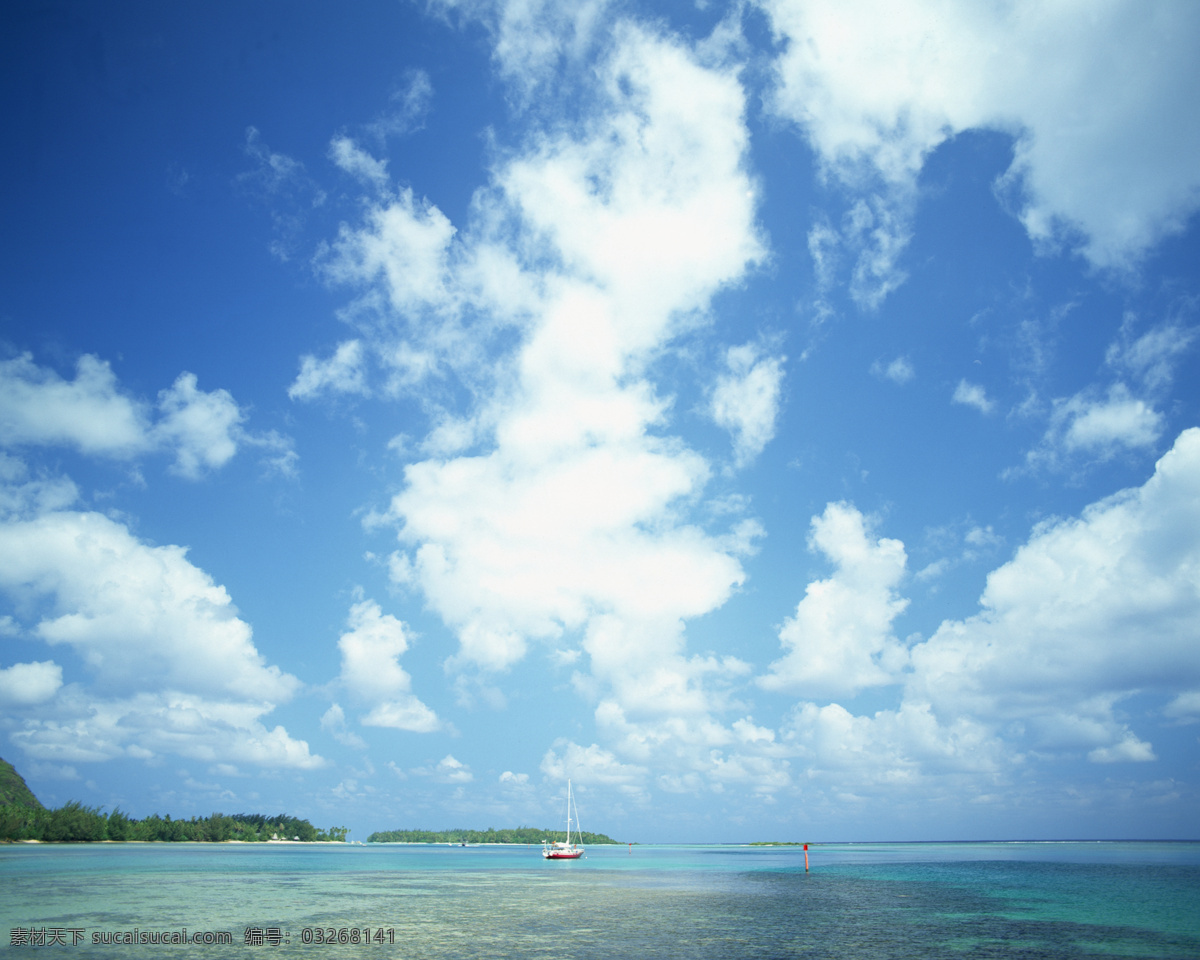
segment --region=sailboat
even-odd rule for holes
[[[565,841],[556,841],[552,843],[543,842],[542,854],[545,859],[558,860],[579,859],[585,851],[583,847],[571,842],[571,834],[572,812],[574,807],[571,789],[571,781],[568,779],[567,804],[567,828]],[[577,809],[574,809],[574,818],[576,825],[576,835],[579,836]]]

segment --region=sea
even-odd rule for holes
[[[580,861],[544,861],[538,847],[380,844],[16,844],[0,846],[0,950],[7,956],[90,958],[347,958],[413,960],[428,958],[632,958],[795,958],[865,960],[944,958],[1200,958],[1200,842],[1010,842],[982,843],[811,844],[807,853],[799,846],[681,845],[591,846]]]

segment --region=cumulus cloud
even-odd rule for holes
[[[1057,404],[1052,420],[1054,426],[1062,427],[1062,443],[1068,452],[1083,450],[1105,453],[1120,447],[1150,447],[1157,441],[1163,426],[1163,417],[1143,400],[1133,398],[1122,384],[1111,387],[1106,398],[1091,400],[1079,395]]]
[[[40,661],[29,663],[19,663],[7,668],[0,668],[0,701],[23,705],[39,703],[52,698],[62,685],[62,667],[52,661]]]
[[[904,278],[897,259],[907,239],[918,176],[930,153],[962,130],[994,129],[1014,136],[1014,159],[996,187],[1014,209],[1032,240],[1044,249],[1065,242],[1098,267],[1127,269],[1159,239],[1180,229],[1200,204],[1200,177],[1192,160],[1200,149],[1200,108],[1181,93],[1200,82],[1200,70],[1190,44],[1200,23],[1200,11],[1191,5],[1146,5],[1133,0],[1104,4],[1081,16],[1075,3],[1018,2],[1000,5],[959,5],[927,0],[881,5],[866,0],[759,0],[784,51],[776,60],[772,110],[801,128],[828,177],[843,185],[852,198],[851,211],[833,246],[845,246],[857,257],[850,289],[862,305],[873,306]]]
[[[146,692],[123,698],[91,698],[71,689],[69,695],[64,693],[52,707],[26,717],[9,738],[33,758],[49,761],[94,762],[124,757],[149,761],[166,756],[180,756],[208,763],[243,763],[263,768],[310,769],[322,767],[326,761],[310,752],[306,741],[293,739],[281,725],[268,729],[260,719],[273,708],[271,704],[233,699],[222,700],[169,692]]]
[[[150,446],[148,412],[145,407],[122,392],[108,363],[92,355],[82,355],[77,362],[75,380],[65,381],[53,371],[36,365],[27,353],[13,359],[0,362],[0,438],[6,446],[39,445],[71,445],[88,454],[130,458],[145,451]]]
[[[1023,470],[1078,470],[1123,454],[1144,454],[1155,449],[1166,426],[1166,417],[1157,407],[1165,402],[1179,362],[1195,341],[1195,331],[1175,317],[1146,328],[1135,315],[1127,314],[1118,334],[1105,353],[1105,367],[1117,377],[1105,387],[1093,384],[1068,397],[1054,398],[1049,407],[1046,430],[1039,444],[1027,452]]]
[[[1012,560],[989,575],[979,614],[964,621],[946,621],[928,641],[913,648],[910,691],[946,715],[984,718],[995,723],[1021,721],[1031,746],[1047,748],[1086,747],[1097,761],[1150,759],[1151,753],[1116,714],[1116,703],[1142,689],[1178,694],[1200,682],[1200,656],[1196,630],[1200,604],[1200,429],[1183,432],[1146,484],[1093,504],[1077,519],[1050,521],[1038,527]]]
[[[565,739],[557,739],[543,757],[540,768],[547,778],[561,782],[569,779],[580,785],[603,785],[617,788],[631,797],[640,798],[644,796],[644,786],[649,773],[644,767],[621,762],[614,753],[595,744],[585,747]]]
[[[1080,463],[1104,462],[1126,451],[1150,451],[1157,443],[1165,426],[1165,419],[1149,400],[1134,396],[1122,382],[1111,386],[1105,394],[1091,387],[1070,397],[1056,399],[1053,404],[1047,429],[1040,443],[1026,454],[1026,468],[1058,470]]]
[[[362,341],[356,339],[343,342],[338,345],[332,357],[322,360],[312,355],[306,355],[302,358],[300,372],[288,391],[289,398],[308,400],[325,393],[368,394],[364,367],[365,353]]]
[[[348,619],[348,630],[338,641],[342,659],[340,682],[353,696],[371,707],[361,721],[364,726],[387,727],[423,733],[433,732],[443,727],[438,717],[411,692],[411,678],[398,661],[409,645],[406,626],[390,614],[383,614],[378,604],[368,599],[352,605]]]
[[[168,452],[176,458],[170,470],[193,481],[227,464],[243,443],[268,449],[269,459],[286,474],[291,472],[296,457],[289,439],[274,433],[255,435],[243,429],[246,416],[229,392],[223,389],[207,392],[199,389],[196,375],[184,371],[170,388],[159,392],[157,409],[123,392],[109,364],[90,354],[78,358],[74,380],[63,380],[55,371],[36,365],[28,353],[0,363],[0,444],[7,446],[71,446],[86,454],[128,460],[156,451]]]
[[[530,238],[554,251],[561,268],[549,272],[535,259],[542,291],[515,356],[501,361],[507,384],[478,410],[469,437],[485,424],[491,452],[410,464],[390,509],[413,556],[405,568],[444,619],[458,630],[461,648],[457,662],[497,671],[523,657],[529,641],[587,627],[601,613],[666,626],[665,646],[675,649],[678,619],[713,609],[743,577],[738,563],[697,527],[670,520],[672,507],[698,494],[709,474],[704,460],[678,443],[647,433],[664,421],[666,407],[639,373],[645,359],[670,339],[680,315],[700,307],[721,284],[734,279],[762,253],[753,229],[749,182],[740,166],[746,140],[740,89],[731,74],[701,69],[681,48],[626,25],[620,33],[624,41],[602,75],[611,107],[583,139],[565,135],[545,139],[501,169],[485,203],[521,221]],[[444,305],[460,275],[446,272],[453,229],[434,211],[402,195],[394,213],[374,215],[361,234],[342,238],[360,278],[383,279],[391,304],[408,315]],[[400,246],[387,239],[393,215],[431,242]],[[496,297],[491,311],[506,315],[506,298]],[[472,260],[474,248],[454,253],[454,262]]]
[[[433,767],[423,767],[415,768],[412,772],[417,775],[431,778],[437,782],[448,784],[464,784],[474,781],[474,776],[468,765],[462,763],[451,754],[447,755]]]
[[[28,465],[19,458],[0,452],[0,518],[4,519],[35,516],[69,507],[77,501],[79,494],[78,489],[70,479],[61,476],[31,477]],[[3,624],[11,624],[11,618],[3,618]]]
[[[379,285],[386,292],[391,308],[402,314],[416,313],[422,309],[444,310],[454,304],[454,292],[448,285],[448,248],[456,230],[437,207],[415,198],[411,189],[405,188],[387,203],[369,209],[367,225],[357,230],[344,225],[331,255],[322,265],[327,275],[335,283]]]
[[[719,376],[710,400],[710,412],[713,420],[733,436],[736,467],[743,467],[753,460],[774,436],[779,408],[785,356],[763,356],[761,345],[751,343],[729,349],[726,354],[727,371]]]
[[[209,469],[219,468],[229,461],[237,451],[237,439],[245,417],[228,391],[220,389],[207,393],[197,389],[197,379],[194,374],[183,373],[173,386],[159,394],[159,406],[162,416],[152,432],[163,444],[174,449],[176,458],[173,470],[189,479],[196,479]]]
[[[795,690],[801,695],[772,742],[752,724],[734,726],[744,739],[760,739],[795,763],[803,763],[807,780],[826,803],[841,804],[869,797],[985,797],[999,784],[1011,786],[1028,765],[1074,757],[1100,765],[1154,762],[1155,748],[1121,706],[1134,695],[1159,699],[1163,716],[1185,724],[1200,718],[1200,575],[1200,428],[1184,431],[1145,484],[1096,502],[1075,518],[1049,520],[1036,527],[1012,558],[989,575],[976,616],[943,622],[928,640],[917,640],[889,671],[870,676],[873,660],[853,621],[864,603],[856,592],[826,589],[843,575],[813,584],[780,638],[806,621],[817,625],[802,637],[827,636],[838,666],[826,695],[854,694],[854,688],[837,691],[837,678],[858,673],[895,685],[900,706],[857,716],[839,702],[820,704],[822,664],[830,660],[800,658],[793,649],[760,681],[764,686]],[[841,504],[836,512],[861,556],[874,557],[876,618],[868,635],[878,647],[890,610],[904,603],[893,593],[904,549],[893,540],[890,554],[857,530],[857,512]],[[987,527],[973,527],[966,539],[973,550],[997,543]]]
[[[1120,742],[1111,746],[1099,747],[1089,752],[1088,759],[1096,763],[1149,762],[1157,759],[1150,744],[1139,739],[1133,733],[1126,733]]]
[[[765,689],[797,692],[807,696],[854,695],[863,688],[894,683],[906,661],[905,650],[892,634],[892,621],[907,607],[907,601],[896,592],[905,572],[906,554],[899,540],[870,537],[864,516],[848,503],[830,503],[822,515],[812,520],[809,548],[823,554],[837,566],[831,578],[810,583],[793,616],[786,621],[778,634],[786,655],[771,664],[769,672],[758,680]]]
[[[186,549],[178,546],[151,547],[134,538],[124,526],[98,513],[62,512],[0,525],[0,589],[50,599],[54,604],[32,631],[48,643],[69,645],[81,656],[105,690],[122,691],[152,675],[174,689],[277,700],[287,699],[298,686],[298,680],[265,663],[252,644],[250,626],[238,618],[227,591],[186,559]]]
[[[933,778],[943,778],[947,783],[978,784],[1010,768],[1009,750],[989,725],[967,717],[956,717],[947,722],[939,718],[927,703],[907,700],[897,709],[881,710],[871,715],[855,715],[836,702],[822,706],[804,700],[796,705],[784,724],[782,741],[807,767],[810,780],[845,792],[884,793],[899,801],[913,787],[927,788]]]
[[[184,547],[146,545],[117,522],[100,514],[60,510],[29,518],[11,517],[0,525],[0,590],[39,612],[26,629],[31,636],[72,651],[82,665],[88,682],[60,688],[62,670],[53,663],[19,665],[31,689],[47,695],[32,705],[14,739],[33,756],[48,759],[83,760],[125,756],[151,758],[165,752],[208,759],[223,755],[267,766],[317,766],[323,762],[279,726],[269,731],[259,720],[297,691],[300,681],[265,661],[252,642],[250,626],[238,618],[227,591],[187,560]]]
[[[973,407],[981,413],[986,414],[990,413],[994,405],[992,401],[986,396],[986,392],[982,386],[970,383],[964,379],[959,381],[951,398],[953,403]]]
[[[408,189],[369,202],[362,223],[345,227],[322,264],[329,279],[358,290],[350,312],[389,379],[383,390],[416,397],[431,417],[429,432],[404,446],[417,455],[404,469],[403,488],[371,523],[395,524],[402,548],[389,562],[394,577],[416,590],[458,637],[458,653],[448,662],[460,691],[490,690],[482,677],[505,672],[537,646],[556,649],[556,663],[575,662],[575,688],[622,722],[604,727],[631,749],[672,751],[666,721],[670,711],[705,735],[683,741],[706,757],[713,743],[735,740],[715,719],[734,681],[750,672],[742,662],[688,653],[685,621],[719,607],[745,578],[739,560],[761,528],[743,516],[722,517],[733,529],[711,533],[695,516],[711,471],[708,461],[671,434],[672,400],[662,397],[648,371],[679,337],[695,330],[716,291],[739,282],[766,254],[754,218],[757,189],[745,169],[748,144],[743,91],[733,66],[704,62],[681,43],[625,20],[605,31],[606,53],[588,75],[590,115],[578,123],[553,122],[498,161],[461,229]],[[713,396],[742,464],[757,454],[775,430],[783,358],[754,343],[733,349]],[[499,38],[515,8],[481,5],[466,11],[489,20]],[[548,6],[538,15],[571,32]],[[552,96],[538,108],[553,113]]]

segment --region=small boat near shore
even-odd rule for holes
[[[573,860],[582,857],[585,848],[571,841],[571,828],[573,812],[577,836],[579,835],[578,814],[574,806],[570,780],[568,780],[567,803],[567,825],[565,841],[543,842],[542,854],[545,859],[552,860]]]

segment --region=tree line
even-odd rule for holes
[[[110,813],[72,801],[55,810],[12,803],[0,806],[0,841],[36,840],[48,842],[113,841],[221,842],[226,841],[262,842],[274,839],[313,841],[345,841],[349,829],[341,826],[318,831],[308,820],[282,814],[274,817],[242,813],[231,815],[216,813],[204,818],[172,819],[169,814],[162,818],[156,813],[147,818],[133,819],[117,808]]]
[[[367,839],[368,843],[402,842],[407,843],[491,843],[540,844],[545,840],[562,840],[563,829],[552,830],[524,827],[515,828],[478,830],[457,829],[442,831],[434,831],[417,829],[384,831],[372,833]],[[615,844],[619,842],[603,834],[584,832],[577,834],[573,832],[572,838],[582,844]]]

